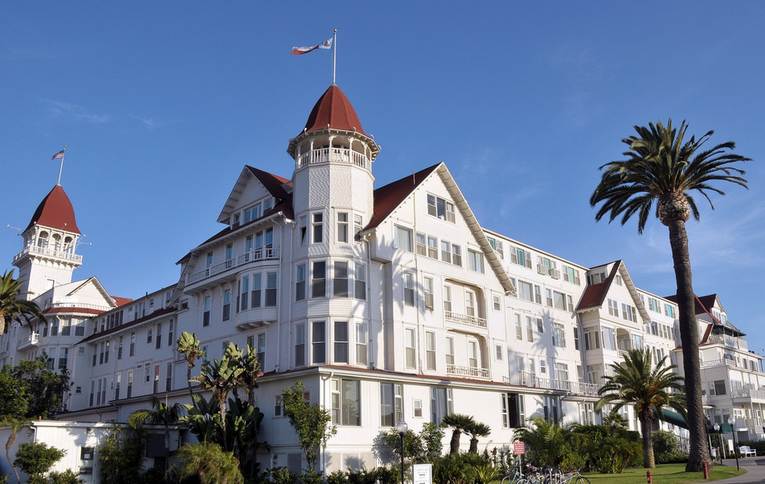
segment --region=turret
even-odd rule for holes
[[[22,283],[22,293],[24,298],[29,300],[33,299],[54,286],[72,282],[72,272],[82,264],[82,256],[76,254],[76,248],[80,235],[71,201],[61,185],[55,185],[40,203],[23,233],[23,249],[13,258],[13,263],[19,270],[19,278]]]

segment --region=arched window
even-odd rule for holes
[[[67,253],[71,253],[73,250],[73,243],[72,245],[73,240],[72,237],[68,236],[64,238],[64,243],[63,250]]]
[[[45,231],[41,231],[38,235],[37,240],[37,246],[41,248],[47,248],[48,244],[48,238],[49,234]]]
[[[54,244],[54,248],[53,246],[54,251],[59,251],[61,248],[61,235],[56,233],[52,235],[52,237]]]

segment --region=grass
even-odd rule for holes
[[[701,482],[709,482],[703,480],[703,472],[685,472],[685,464],[664,464],[657,466],[654,472],[654,482],[658,484],[672,483],[673,484],[681,484]],[[641,484],[646,482],[646,470],[643,468],[631,468],[626,470],[621,474],[586,474],[593,484]],[[737,471],[735,467],[721,466],[714,466],[710,476],[710,480],[719,480],[737,476],[742,474],[746,471]]]

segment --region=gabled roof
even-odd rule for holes
[[[62,230],[78,234],[81,232],[77,225],[73,206],[69,198],[61,185],[56,185],[51,190],[43,199],[36,209],[25,231],[29,229],[35,224]]]
[[[83,281],[65,295],[70,296],[78,292],[82,288],[88,284],[93,284],[96,288],[102,295],[107,302],[112,306],[116,306],[117,304],[113,297],[109,294],[104,287],[100,282],[95,276],[91,276]]]
[[[366,135],[354,108],[344,93],[337,85],[333,84],[327,89],[317,101],[310,113],[305,125],[305,131],[311,132],[329,128],[350,131],[355,131]]]
[[[227,223],[232,209],[239,203],[239,198],[246,185],[248,180],[252,177],[256,178],[261,185],[276,199],[275,205],[285,201],[290,197],[287,188],[291,188],[292,184],[288,179],[253,167],[249,165],[245,165],[242,170],[223,207],[218,217],[217,221],[221,223]]]
[[[616,260],[606,279],[599,283],[593,284],[587,286],[577,307],[577,311],[579,311],[592,308],[601,307],[606,298],[608,292],[614,279],[617,274],[621,260]]]
[[[374,208],[373,216],[363,232],[372,231],[386,219],[432,174],[438,174],[476,241],[481,248],[488,263],[492,269],[506,293],[515,295],[515,288],[490,244],[485,233],[480,225],[453,177],[444,163],[440,162],[382,187],[374,191]]]
[[[117,307],[120,307],[125,305],[133,301],[133,299],[125,297],[111,295],[114,300]]]

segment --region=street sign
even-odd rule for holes
[[[525,453],[525,443],[522,441],[515,441],[513,445],[513,454],[516,455],[524,455]]]
[[[413,464],[413,484],[432,484],[432,464]]]

